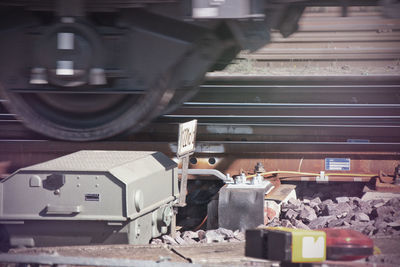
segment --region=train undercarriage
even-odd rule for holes
[[[158,116],[174,109],[194,95],[206,72],[223,69],[242,50],[255,50],[270,42],[269,31],[278,28],[284,37],[296,31],[298,21],[305,7],[315,5],[343,5],[343,10],[350,5],[378,5],[378,1],[224,1],[138,1],[134,0],[120,1],[86,1],[82,0],[60,1],[0,1],[0,93],[8,100],[6,104],[9,110],[21,118],[28,127],[41,134],[57,139],[80,141],[98,140],[137,131]]]

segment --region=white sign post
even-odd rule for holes
[[[179,201],[177,206],[182,207],[186,206],[187,179],[188,174],[189,156],[193,154],[195,150],[195,142],[197,130],[197,120],[193,120],[188,122],[180,124],[179,127],[178,145],[177,154],[178,159],[182,159],[182,169],[181,180]]]

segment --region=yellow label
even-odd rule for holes
[[[325,261],[326,257],[326,235],[324,231],[309,230],[297,229],[278,227],[268,227],[267,230],[273,230],[289,232],[292,234],[292,262],[298,263],[313,262],[318,262]]]

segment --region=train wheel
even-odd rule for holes
[[[101,94],[63,93],[24,93],[14,92],[3,87],[0,87],[0,91],[9,102],[5,104],[9,110],[21,117],[27,126],[32,129],[53,138],[79,141],[96,140],[110,137],[125,131],[142,121],[146,121],[146,116],[157,107],[161,109],[164,102],[166,106],[169,101],[162,100],[172,94],[168,87],[169,75],[166,73],[157,80],[152,87],[146,90],[141,94],[111,94],[107,93]]]
[[[18,116],[30,128],[37,132],[56,139],[79,141],[85,141],[105,139],[129,131],[137,131],[156,117],[177,107],[195,93],[195,89],[203,78],[207,70],[213,67],[219,59],[226,59],[223,66],[240,50],[230,28],[220,21],[202,24],[193,23],[140,8],[107,14],[100,12],[86,13],[86,16],[71,16],[62,12],[73,12],[68,8],[68,1],[61,1],[65,6],[56,12],[33,12],[28,9],[13,8],[7,9],[0,21],[0,40],[0,92],[8,101],[6,105],[10,111]],[[77,8],[77,14],[85,14],[84,9]],[[241,32],[240,27],[234,32]]]

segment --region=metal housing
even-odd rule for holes
[[[11,246],[31,246],[85,244],[112,243],[126,243],[133,244],[148,243],[151,238],[162,234],[171,232],[171,222],[174,216],[172,206],[175,199],[179,196],[176,163],[159,152],[101,151],[81,151],[66,156],[18,170],[0,183],[0,195],[2,196],[0,206],[0,222],[8,233],[9,242]]]

